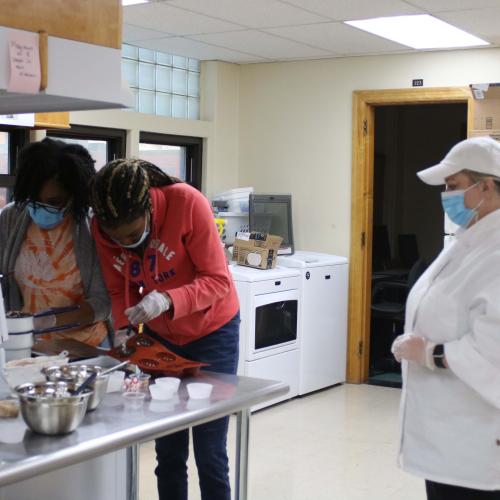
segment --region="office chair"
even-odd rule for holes
[[[419,252],[418,247],[417,238],[415,234],[398,234],[398,254],[399,260],[401,267],[410,269],[413,264],[419,259]]]
[[[390,351],[390,346],[395,337],[403,332],[403,328],[405,316],[405,308],[407,296],[410,290],[421,275],[426,270],[427,265],[424,259],[418,259],[413,265],[409,271],[407,279],[393,279],[374,283],[372,290],[371,319],[372,330],[371,335],[371,357],[374,362],[381,359],[388,360],[393,360]],[[387,328],[390,323],[391,327]]]
[[[424,259],[418,259],[413,265],[409,271],[407,280],[397,280],[379,281],[373,286],[372,293],[372,302],[371,306],[372,316],[388,318],[394,319],[395,321],[404,320],[404,315],[406,299],[409,291],[423,272],[424,272],[427,266]]]

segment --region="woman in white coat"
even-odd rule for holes
[[[420,278],[409,294],[406,311],[405,334],[395,339],[392,350],[397,360],[403,362],[403,391],[401,405],[402,430],[399,459],[402,469],[426,479],[427,499],[432,500],[492,499],[500,500],[500,143],[485,137],[466,139],[454,146],[440,164],[417,173],[422,181],[432,185],[446,185],[446,191],[442,193],[443,208],[453,222],[461,226],[453,243],[444,250]]]

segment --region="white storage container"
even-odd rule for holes
[[[226,191],[215,195],[213,198],[214,201],[226,201],[228,204],[228,212],[243,212],[248,213],[249,209],[249,197],[250,193],[253,193],[253,187],[248,187],[244,188],[237,188]]]
[[[222,241],[226,244],[233,244],[234,242],[236,233],[241,231],[245,232],[249,232],[249,214],[240,212],[219,212],[218,218],[225,220],[225,224],[223,233],[221,237]]]

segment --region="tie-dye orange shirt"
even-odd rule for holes
[[[54,307],[62,307],[72,305],[84,300],[84,291],[80,273],[75,257],[73,235],[73,219],[67,215],[59,226],[49,230],[40,229],[33,221],[29,226],[15,266],[15,277],[21,291],[24,304],[23,311],[31,313],[39,312]],[[43,335],[42,338],[71,338],[95,346],[99,345],[106,336],[106,327],[102,321],[86,327],[68,332],[57,332]]]

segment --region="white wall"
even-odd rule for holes
[[[425,87],[450,86],[463,86],[475,82],[500,82],[500,49],[476,50],[412,54],[250,65],[242,66],[240,78],[240,185],[254,185],[259,191],[292,192],[294,207],[294,229],[297,248],[325,251],[348,256],[350,243],[352,90],[408,88],[413,78],[423,78]]]
[[[213,124],[213,133],[209,142],[209,157],[207,158],[206,179],[203,190],[210,195],[238,186],[239,136],[239,88],[240,66],[235,64],[216,62],[207,62],[202,65],[202,75],[200,84],[202,88],[201,99],[201,116]]]
[[[298,248],[348,255],[350,242],[352,90],[408,88],[413,78],[423,78],[425,87],[448,86],[463,86],[473,82],[500,82],[500,49],[478,50],[456,51],[293,62],[242,65],[214,62],[202,63],[201,121],[176,120],[120,111],[80,112],[71,114],[71,123],[123,128],[128,130],[132,145],[137,143],[139,130],[205,137],[203,191],[209,196],[219,191],[240,186],[253,186],[260,192],[289,192],[293,194],[295,239]],[[137,154],[133,145],[127,154]]]
[[[199,137],[204,138],[202,189],[209,196],[219,191],[234,187],[238,182],[238,113],[239,65],[207,62],[202,64],[201,73],[201,97],[200,110],[201,120],[190,120],[174,119],[121,110],[88,111],[70,112],[70,123],[74,124],[124,129],[127,133],[127,156],[137,156],[140,131]]]

